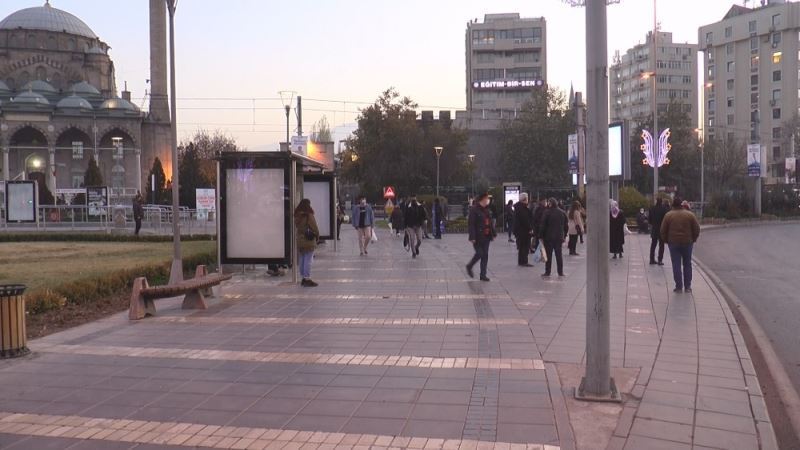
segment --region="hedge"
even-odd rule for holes
[[[172,242],[172,236],[166,235],[152,235],[142,236],[94,233],[65,233],[61,232],[51,233],[46,232],[32,233],[0,233],[0,242],[96,242]],[[217,239],[214,235],[190,235],[185,236],[181,236],[181,241],[213,241]]]

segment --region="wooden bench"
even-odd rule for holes
[[[196,268],[195,278],[176,284],[150,287],[145,277],[139,277],[134,280],[129,310],[129,320],[139,320],[156,314],[154,299],[167,298],[184,295],[182,309],[207,309],[205,297],[213,297],[212,287],[232,278],[232,275],[218,273],[208,274],[206,266],[201,265]]]

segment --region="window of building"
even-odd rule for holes
[[[712,44],[713,42],[713,33],[711,32],[707,32],[706,35],[706,44]]]
[[[708,100],[708,108],[709,112],[714,111],[715,109],[715,100]]]
[[[750,121],[751,123],[751,127],[755,127],[756,125],[759,121],[759,110],[755,110],[751,111],[751,116]]]
[[[732,35],[732,28],[733,27],[729,26],[725,28],[725,36],[726,38],[730,38]]]
[[[527,67],[525,68],[520,68],[508,69],[506,72],[506,77],[510,79],[529,80],[535,80],[540,78],[540,69],[535,67]]]
[[[758,84],[758,75],[751,75],[751,86],[757,86]]]
[[[780,158],[781,154],[781,148],[778,144],[778,146],[773,146],[773,159],[776,159]]]
[[[539,52],[520,52],[513,54],[513,59],[515,63],[539,62]]]
[[[774,47],[780,44],[781,40],[781,34],[780,32],[776,32],[772,34],[772,43]]]
[[[772,115],[773,119],[780,119],[781,117],[781,110],[780,108],[776,108],[772,110]]]
[[[708,79],[710,80],[714,80],[715,76],[715,67],[714,65],[710,65],[709,67],[708,65]]]
[[[754,72],[758,70],[759,58],[759,56],[752,56],[750,66],[752,71]]]
[[[734,88],[734,80],[732,79],[728,80],[727,81],[727,89],[729,90],[733,90]]]
[[[750,96],[751,101],[751,105],[757,105],[759,100],[759,95],[757,92],[753,92]]]
[[[733,125],[734,123],[734,115],[732,114],[728,114],[727,117],[727,125]]]
[[[772,25],[773,27],[777,27],[781,25],[781,16],[780,14],[776,14],[772,16]]]
[[[714,61],[714,53],[713,48],[709,48],[706,53],[707,59],[709,63],[713,63]]]
[[[117,137],[112,138],[113,152],[113,159],[118,160],[122,160],[124,157],[124,146],[122,138]]]
[[[487,81],[500,80],[504,78],[505,76],[503,69],[473,69],[473,75],[474,81]]]
[[[774,127],[772,130],[772,138],[775,139],[781,139],[782,131],[783,130],[779,127]]]
[[[750,140],[754,142],[757,140],[758,140],[758,132],[754,127],[750,132]]]
[[[781,100],[781,89],[774,89],[772,92],[772,100],[777,102]]]
[[[757,50],[759,47],[759,38],[757,37],[751,37],[750,42],[750,49],[753,50]]]
[[[728,55],[732,55],[734,52],[734,46],[732,43],[728,43],[727,45],[726,43],[726,54]]]
[[[782,52],[778,51],[777,52],[773,52],[772,57],[773,64],[780,64],[782,60]]]
[[[732,73],[735,72],[735,62],[733,61],[731,61],[727,63],[727,71],[728,73]]]
[[[480,45],[493,44],[495,40],[495,30],[474,30],[472,34],[473,44],[476,45]]]
[[[734,105],[734,98],[732,97],[727,97],[727,106],[728,108],[732,108]]]
[[[734,137],[734,133],[732,132],[727,132],[726,135],[726,140],[729,142],[733,141]]]
[[[83,187],[84,181],[84,176],[81,174],[73,174],[72,177],[72,187],[73,189],[77,189]]]
[[[83,142],[79,141],[75,141],[73,142],[72,143],[72,158],[75,160],[82,160],[83,158],[83,152],[84,148],[83,146]]]
[[[754,33],[757,32],[757,22],[754,20],[749,22],[749,31],[750,33]]]
[[[710,117],[708,120],[708,126],[710,127],[714,127],[715,125],[715,119],[714,117]]]
[[[477,58],[477,62],[480,63],[493,63],[495,59],[495,53],[489,52],[479,52]]]
[[[772,78],[773,82],[776,82],[781,81],[781,71],[779,70],[775,71],[773,71]]]

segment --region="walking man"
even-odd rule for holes
[[[142,222],[144,215],[144,210],[143,206],[144,202],[144,199],[141,192],[137,191],[137,193],[133,201],[133,216],[135,223],[135,235],[138,236],[141,228]]]
[[[490,243],[496,236],[493,219],[488,208],[489,204],[489,197],[488,193],[483,193],[477,197],[476,203],[470,210],[468,219],[469,241],[473,246],[475,254],[466,267],[467,274],[474,279],[474,274],[473,269],[474,265],[480,261],[480,280],[488,282],[487,271]]]
[[[370,242],[372,235],[372,229],[374,222],[374,212],[371,206],[367,203],[366,199],[363,195],[359,197],[359,203],[353,206],[351,220],[354,227],[357,230],[359,243],[360,255],[367,255],[368,253],[367,248]]]
[[[439,198],[437,197],[434,201],[432,209],[433,223],[433,233],[435,239],[442,239],[442,225],[444,221],[444,215],[442,206]]]
[[[558,206],[558,202],[553,198],[548,199],[548,209],[543,213],[540,235],[540,239],[544,242],[547,258],[544,277],[550,277],[551,273],[553,253],[555,253],[558,275],[564,277],[563,262],[563,253],[562,248],[568,232],[568,222],[566,214]]]
[[[673,201],[672,210],[666,214],[660,228],[661,240],[666,242],[669,248],[675,284],[674,292],[679,293],[683,291],[691,294],[692,272],[692,256],[693,246],[699,237],[700,231],[699,223],[692,212],[682,207],[680,198],[675,197]]]
[[[427,218],[426,213],[423,206],[418,202],[415,194],[412,194],[406,209],[404,219],[407,234],[409,238],[409,246],[412,254],[412,258],[416,258],[419,253],[419,249],[421,244],[422,235],[421,234],[422,228]]]
[[[533,267],[528,261],[530,251],[531,240],[533,233],[533,215],[528,206],[529,200],[527,193],[523,193],[520,197],[520,201],[514,206],[514,213],[513,228],[518,250],[518,265],[524,267]]]
[[[513,202],[513,200],[509,200],[504,209],[504,228],[508,235],[508,241],[512,243],[514,242],[512,235],[515,229],[514,224],[515,212],[516,208]]]
[[[661,232],[660,234],[661,225],[665,216],[669,211],[667,199],[659,200],[649,209],[648,218],[651,228],[651,241],[649,257],[649,265],[663,265],[664,247],[664,242],[661,238]],[[658,248],[658,260],[655,259],[655,252],[657,246]]]

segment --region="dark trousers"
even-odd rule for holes
[[[473,246],[475,254],[467,266],[471,268],[480,260],[480,277],[486,277],[487,273],[487,269],[489,253],[489,248],[491,241],[487,239],[487,240],[477,240]]]
[[[692,280],[692,265],[691,260],[692,258],[693,244],[669,244],[670,257],[671,259],[675,284],[677,289],[687,289],[691,288]]]
[[[530,248],[531,240],[529,236],[516,236],[516,240],[518,251],[518,264],[523,265],[528,264],[528,257],[530,253]]]
[[[441,230],[441,222],[437,220],[438,221],[434,221],[433,226],[434,228],[433,233],[435,238],[437,239],[441,239],[442,235]]]
[[[558,275],[564,275],[563,266],[563,241],[544,241],[545,248],[547,256],[547,260],[545,270],[545,274],[551,274],[551,270],[553,257],[553,253],[555,253]]]
[[[140,218],[134,218],[135,222],[135,235],[138,235],[140,231],[142,223],[142,219]]]
[[[568,241],[569,254],[572,255],[577,254],[576,247],[577,249],[577,244],[579,235],[575,234],[573,235],[569,235],[569,243]]]
[[[339,219],[337,219],[337,235],[336,237],[338,241],[340,238],[341,226],[342,228],[343,221]]]
[[[655,233],[651,233],[650,258],[650,262],[656,261],[655,256],[655,250],[658,245],[658,257],[657,261],[662,263],[664,254],[664,243],[661,239],[659,234]]]

